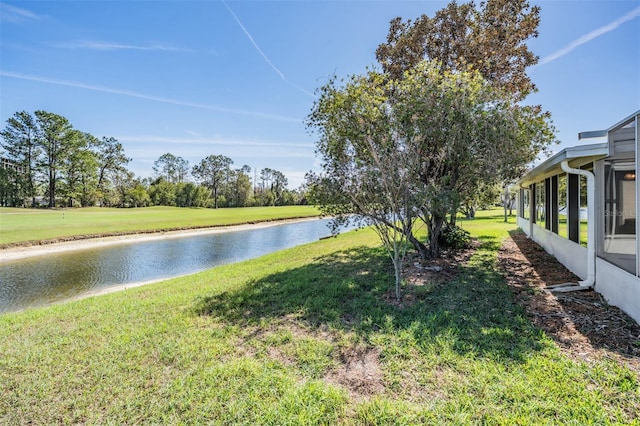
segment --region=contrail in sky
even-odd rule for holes
[[[136,92],[101,86],[91,85],[79,82],[60,80],[0,70],[0,76],[23,80],[78,88],[106,93],[114,94],[164,103],[208,110],[219,112],[236,114],[256,117],[288,122],[301,122],[301,119],[245,110],[228,108],[214,105],[203,104],[144,94]]]
[[[9,5],[5,3],[0,3],[0,21],[12,22],[14,23],[21,22],[27,20],[36,20],[41,17],[33,13],[28,10]]]
[[[175,47],[167,45],[153,44],[155,45],[135,45],[123,43],[82,40],[83,41],[77,41],[62,43],[56,43],[51,45],[56,48],[73,49],[83,49],[108,51],[117,50],[129,50],[152,51],[184,52],[190,53],[194,50]]]
[[[637,7],[625,15],[604,26],[594,30],[573,41],[565,47],[541,59],[538,65],[543,65],[553,61],[569,53],[579,46],[616,29],[622,24],[635,18],[640,16],[640,7]]]
[[[237,16],[224,0],[222,2],[233,17],[242,30],[258,52],[263,58],[272,68],[272,69],[276,71],[282,79],[286,81],[284,74],[275,66],[261,49],[255,41],[252,36],[245,27],[242,23]]]
[[[302,88],[288,81],[283,72],[278,69],[271,61],[258,45],[252,36],[233,11],[230,7],[225,0],[221,0],[229,12],[233,17],[239,26],[253,45],[258,52],[274,71],[280,76],[282,80],[290,84],[297,89],[306,94],[310,96],[316,98],[313,94]]]

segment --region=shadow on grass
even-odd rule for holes
[[[330,254],[302,267],[273,274],[247,283],[237,290],[202,298],[195,305],[196,314],[211,316],[234,325],[259,327],[272,322],[295,320],[308,327],[326,326],[333,330],[353,332],[364,342],[371,342],[373,335],[399,336],[425,350],[438,341],[459,354],[487,357],[504,362],[522,362],[530,353],[542,349],[542,333],[529,324],[500,275],[496,272],[493,258],[482,251],[467,265],[460,266],[453,280],[413,288],[414,301],[408,306],[398,306],[389,302],[393,283],[393,274],[389,258],[382,249],[361,247]],[[482,243],[493,248],[494,240]]]
[[[481,247],[486,250],[495,251],[497,251],[501,246],[501,241],[500,241],[494,237],[496,236],[486,235],[481,235],[477,237],[477,240],[481,243]]]

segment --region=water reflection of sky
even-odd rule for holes
[[[36,306],[63,300],[91,291],[101,290],[116,285],[142,282],[184,275],[220,265],[257,257],[272,252],[317,240],[322,237],[330,235],[329,220],[323,219],[285,224],[256,229],[140,242],[47,255],[8,262],[0,265],[0,313]]]

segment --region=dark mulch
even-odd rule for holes
[[[578,278],[521,231],[513,231],[498,253],[498,260],[507,281],[534,324],[542,329],[559,344],[561,348],[571,356],[584,360],[592,360],[606,358],[615,359],[640,375],[640,325],[618,308],[608,304],[601,295],[591,290],[566,293],[552,293],[543,289],[547,286],[569,282],[577,282]]]

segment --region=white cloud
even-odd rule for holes
[[[219,137],[203,137],[199,135],[190,137],[172,137],[152,135],[144,135],[132,136],[123,135],[116,137],[119,140],[140,143],[146,143],[184,144],[201,145],[221,145],[237,147],[255,147],[276,148],[293,149],[302,148],[306,149],[315,148],[311,142],[307,143],[291,142],[278,142],[265,140],[251,139],[239,139]],[[195,132],[187,131],[190,135]]]
[[[563,48],[543,58],[539,61],[538,65],[543,65],[549,63],[566,55],[579,46],[614,30],[624,23],[640,16],[640,7],[637,7],[625,15],[604,26],[596,29],[584,35],[573,41]]]
[[[205,138],[199,137],[174,137],[147,135],[115,135],[114,137],[126,147],[127,154],[139,161],[145,159],[156,159],[165,152],[171,152],[188,160],[193,165],[208,155],[214,154],[227,156],[233,159],[236,164],[252,164],[275,161],[279,162],[291,160],[299,166],[308,162],[311,167],[314,156],[314,147],[312,143],[282,142],[252,139],[238,139],[218,137]]]
[[[29,20],[37,20],[41,17],[28,10],[9,5],[5,3],[0,3],[0,22],[8,22],[17,23]]]
[[[229,108],[215,105],[205,104],[151,95],[130,91],[102,86],[92,85],[80,82],[61,80],[0,70],[0,76],[30,81],[71,87],[124,96],[148,100],[154,102],[170,104],[213,111],[254,117],[286,122],[294,122],[298,123],[302,121],[300,118],[296,118],[240,109]]]
[[[51,45],[54,47],[68,49],[77,49],[100,50],[104,51],[127,50],[150,51],[184,52],[193,53],[192,49],[181,48],[172,46],[159,44],[139,45],[128,44],[124,43],[99,41],[82,40],[78,41],[55,43]]]

